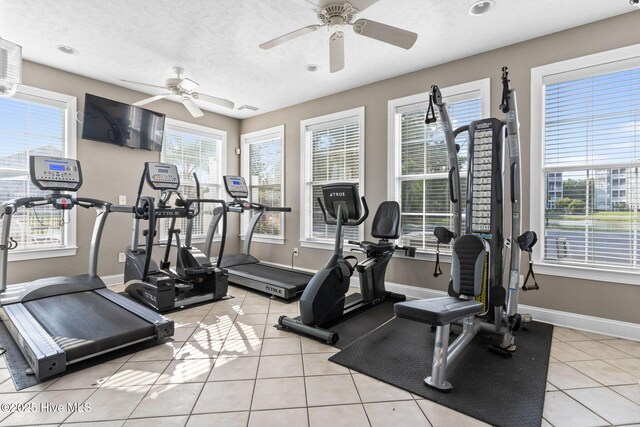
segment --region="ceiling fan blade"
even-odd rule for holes
[[[120,81],[135,84],[140,85],[157,88],[166,89],[166,87],[164,86],[155,85],[139,82],[120,79]]]
[[[204,114],[196,104],[193,100],[193,99],[185,97],[181,99],[182,104],[183,104],[193,117],[202,117]]]
[[[309,25],[311,26],[304,27],[268,41],[259,45],[260,48],[265,49],[269,49],[279,45],[285,42],[301,36],[308,33],[316,31],[316,30],[324,25]]]
[[[159,95],[158,95],[148,98],[142,100],[134,103],[131,105],[138,106],[142,106],[156,101],[164,98],[171,95],[171,93],[167,93]]]
[[[200,100],[218,105],[224,107],[228,108],[233,109],[235,105],[234,104],[233,102],[226,99],[224,99],[200,93],[198,93],[195,97]]]
[[[330,38],[330,72],[333,73],[339,71],[343,69],[345,64],[344,55],[344,34],[340,31],[336,31]]]
[[[194,81],[187,78],[183,78],[176,86],[186,91],[190,92],[196,89],[199,85],[198,83]]]
[[[367,19],[360,19],[353,23],[354,32],[358,34],[406,49],[409,49],[413,46],[417,39],[417,34],[409,31]]]

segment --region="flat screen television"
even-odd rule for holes
[[[150,110],[93,95],[87,93],[85,97],[82,138],[102,142],[133,148],[139,148],[154,151],[161,151],[164,129],[165,115]]]

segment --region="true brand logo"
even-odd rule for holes
[[[333,192],[329,194],[329,197],[344,197],[346,196],[346,192]]]

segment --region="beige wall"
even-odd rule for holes
[[[85,197],[91,197],[117,203],[119,195],[127,195],[127,203],[133,203],[145,161],[160,161],[160,153],[126,148],[98,142],[80,139],[82,126],[78,124],[77,156],[83,167],[84,183],[78,194]],[[30,62],[23,61],[23,84],[75,96],[78,103],[78,111],[83,111],[85,92],[131,104],[149,95]],[[96,212],[92,210],[77,209],[78,220],[77,237],[78,250],[75,256],[49,259],[9,262],[8,283],[18,283],[46,276],[83,274],[87,272],[89,246]],[[240,120],[208,112],[202,118],[193,118],[181,104],[169,101],[159,101],[147,106],[151,109],[165,114],[171,118],[227,131],[227,172],[239,173],[239,156],[234,152],[239,144]],[[124,264],[117,262],[118,252],[124,252],[130,242],[132,221],[130,214],[111,214],[105,227],[101,247],[98,273],[102,276],[123,273]],[[238,251],[238,239],[229,239],[229,251]],[[231,230],[238,229],[238,218],[232,217],[230,224]],[[162,251],[157,249],[154,259],[160,259]]]
[[[239,134],[284,124],[286,135],[285,159],[286,187],[285,202],[294,209],[286,218],[286,245],[274,246],[255,242],[252,246],[252,253],[262,259],[289,265],[294,246],[300,248],[300,256],[294,259],[296,266],[314,269],[321,268],[329,255],[328,251],[300,247],[299,238],[300,120],[365,105],[365,130],[366,138],[365,159],[366,183],[364,192],[372,208],[387,198],[387,101],[426,91],[432,83],[445,87],[490,76],[492,89],[491,102],[493,115],[500,117],[497,107],[500,102],[500,67],[509,66],[513,85],[518,93],[523,155],[524,227],[528,226],[529,195],[527,185],[529,175],[530,93],[530,69],[536,66],[638,43],[637,32],[629,30],[639,23],[640,12],[632,12],[621,16],[547,36],[329,96],[241,121],[208,112],[200,119],[193,119],[180,104],[162,100],[150,106],[172,118],[191,122],[227,131],[228,144],[227,169],[228,173],[239,173],[240,161],[234,150],[239,144]],[[552,309],[632,322],[640,322],[640,311],[628,301],[640,301],[640,286],[616,284],[539,275],[542,290],[522,294],[521,303]],[[85,183],[79,194],[117,202],[118,195],[125,194],[130,202],[134,197],[144,161],[159,160],[159,154],[140,150],[134,150],[78,139],[78,155],[85,173]],[[85,92],[130,103],[140,100],[144,94],[44,66],[24,61],[24,84],[75,96],[78,100],[78,110],[82,111]],[[78,213],[78,252],[76,256],[44,260],[13,262],[9,266],[9,284],[52,275],[86,273],[90,235],[95,215],[82,209]],[[124,265],[117,262],[117,253],[123,251],[130,239],[131,217],[113,214],[106,226],[100,258],[99,275],[120,274]],[[432,278],[433,262],[420,260],[394,259],[389,267],[387,281],[442,290],[446,288],[448,268],[444,266],[445,273],[437,279]],[[239,250],[237,215],[230,215],[228,254]]]
[[[636,27],[640,21],[640,12],[631,12],[624,15],[481,54],[325,97],[241,121],[241,132],[245,133],[283,124],[286,130],[285,153],[286,194],[285,203],[293,208],[293,214],[288,215],[286,223],[286,241],[283,247],[257,243],[252,246],[252,253],[259,258],[289,265],[293,248],[299,247],[300,213],[300,120],[361,106],[365,106],[365,194],[371,207],[375,207],[387,197],[387,104],[389,100],[427,91],[432,84],[446,87],[474,80],[490,77],[492,90],[491,98],[492,114],[496,117],[502,116],[497,107],[500,103],[500,68],[505,65],[509,66],[512,83],[518,94],[519,117],[521,122],[523,189],[523,228],[528,227],[529,193],[527,184],[530,174],[529,156],[530,146],[530,69],[537,66],[625,46],[640,42],[637,32],[628,30]],[[521,295],[521,303],[539,307],[632,322],[640,323],[640,310],[628,301],[640,301],[640,286],[598,282],[539,275],[542,290]],[[444,267],[445,273],[437,279],[432,278],[434,263],[422,260],[393,259],[387,274],[387,281],[442,290],[446,288],[448,268]],[[299,257],[294,260],[297,266],[315,269],[321,268],[329,256],[329,251],[301,248]],[[369,219],[365,224],[367,231],[371,225]]]

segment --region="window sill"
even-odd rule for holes
[[[534,266],[535,272],[539,274],[596,281],[624,284],[636,285],[640,284],[640,273],[634,273],[612,269],[583,267],[572,265],[553,264],[538,262]]]
[[[402,259],[435,262],[436,258],[435,253],[421,252],[417,251],[415,257],[411,257],[405,256],[403,250],[396,250],[393,255],[393,257]],[[314,240],[300,240],[299,242],[301,247],[326,250],[332,251],[334,248],[334,242],[330,242]],[[451,255],[440,253],[440,263],[451,263]],[[346,252],[352,249],[358,249],[359,246],[344,243],[344,251]]]
[[[284,245],[286,240],[282,237],[274,237],[258,236],[254,235],[252,238],[251,242],[266,243],[271,244]],[[244,241],[245,239],[244,235],[241,235],[240,238],[241,241]]]
[[[33,250],[27,250],[16,252],[10,252],[8,256],[8,262],[53,258],[72,256],[75,256],[77,251],[77,247],[43,249]]]

